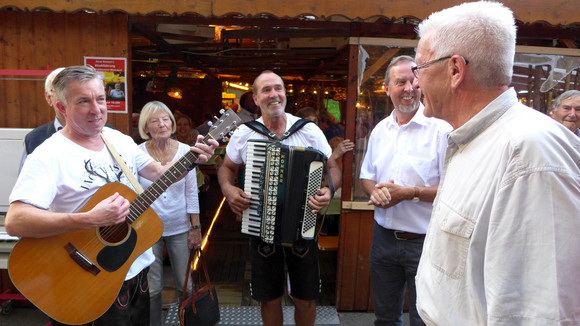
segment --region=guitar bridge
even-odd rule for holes
[[[87,257],[76,248],[72,243],[68,242],[65,248],[72,259],[81,267],[96,276],[101,270]]]

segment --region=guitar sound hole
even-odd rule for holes
[[[98,235],[101,240],[107,243],[112,244],[118,243],[123,241],[127,239],[130,233],[129,234],[130,226],[126,223],[121,223],[121,224],[110,226],[102,227],[98,229]]]

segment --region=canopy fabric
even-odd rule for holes
[[[74,12],[85,10],[100,12],[122,11],[131,15],[161,13],[172,15],[197,14],[205,17],[237,14],[248,17],[255,17],[263,15],[271,15],[279,18],[294,17],[305,15],[312,15],[319,19],[340,18],[348,20],[364,20],[379,16],[390,18],[414,17],[422,20],[433,12],[464,2],[460,0],[427,0],[405,1],[372,0],[366,1],[338,0],[328,1],[296,0],[290,5],[277,2],[262,0],[166,0],[162,1],[144,0],[76,0],[47,2],[42,0],[0,0],[0,8],[15,8],[21,10],[47,9],[57,12]],[[523,22],[531,23],[543,21],[555,25],[567,25],[580,22],[576,1],[562,0],[551,1],[539,0],[501,0],[513,10],[517,19]]]

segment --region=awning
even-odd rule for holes
[[[390,18],[412,17],[423,19],[433,12],[464,2],[459,0],[426,0],[404,1],[371,0],[367,1],[340,0],[330,1],[295,0],[289,3],[284,3],[262,0],[201,0],[197,1],[185,0],[127,0],[123,1],[115,0],[75,0],[50,2],[38,0],[0,0],[0,9],[9,7],[22,10],[46,9],[57,12],[74,12],[86,10],[104,13],[118,11],[134,15],[139,14],[143,15],[157,13],[163,13],[171,15],[196,14],[206,17],[212,16],[239,15],[246,17],[258,17],[262,15],[270,15],[280,18],[292,18],[304,15],[310,15],[320,19],[366,20],[378,16]],[[567,25],[580,22],[580,17],[578,13],[578,2],[570,0],[547,1],[543,0],[504,0],[503,3],[513,10],[517,19],[523,22],[531,23],[536,22],[545,22],[555,25]]]

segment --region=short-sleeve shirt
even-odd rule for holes
[[[286,139],[282,141],[282,144],[292,146],[311,147],[320,151],[328,157],[332,154],[332,150],[325,137],[321,129],[315,123],[306,123],[303,127]],[[246,159],[247,145],[248,140],[253,139],[269,139],[265,136],[257,132],[242,124],[233,134],[226,148],[226,152],[228,156],[234,163],[238,164],[245,163]],[[287,118],[286,131],[288,131],[293,124],[297,122],[300,118],[285,112]],[[263,124],[263,118],[261,117],[257,121]]]
[[[44,209],[56,212],[75,212],[82,208],[97,191],[101,187],[107,183],[114,182],[119,182],[133,189],[130,183],[105,146],[99,151],[89,150],[73,142],[59,132],[45,141],[30,154],[25,161],[16,183],[9,197],[9,202],[20,201]],[[118,152],[132,173],[136,176],[138,172],[153,161],[151,157],[142,151],[134,142],[131,137],[127,136],[116,130],[106,127],[102,131]],[[152,263],[154,258],[150,249],[135,260],[128,273],[126,279],[130,279]]]

